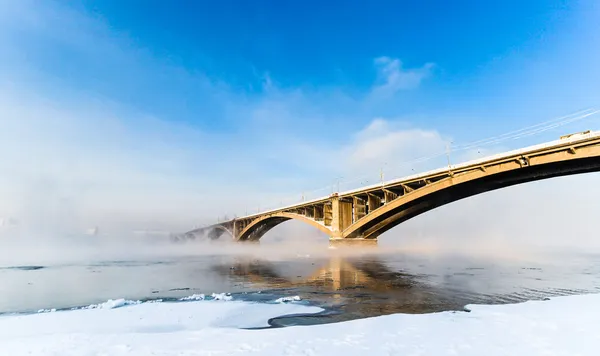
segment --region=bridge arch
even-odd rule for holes
[[[231,230],[222,225],[214,225],[210,230],[206,231],[206,235],[209,239],[214,240],[219,239],[224,233],[232,237],[230,238],[236,238]]]
[[[228,231],[237,241],[258,240],[272,228],[290,219],[296,219],[315,227],[333,239],[375,239],[384,232],[409,219],[446,204],[486,192],[528,182],[569,175],[600,171],[600,132],[586,132],[576,136],[562,136],[560,140],[483,158],[354,190],[339,193],[266,212],[234,219],[192,231],[197,234],[216,236]]]
[[[301,221],[315,227],[330,237],[332,237],[333,233],[331,229],[323,224],[317,221],[302,215],[288,212],[279,212],[277,213],[265,215],[253,220],[250,224],[243,228],[237,235],[237,240],[242,241],[258,241],[263,235],[276,226],[286,221],[293,219]]]
[[[203,238],[207,238],[211,240],[215,240],[220,238],[223,234],[227,234],[234,238],[233,232],[225,226],[219,224],[206,227],[193,230],[187,232],[181,235],[172,235],[171,240],[176,242],[188,240],[194,240]]]
[[[549,160],[545,163],[523,166],[523,162],[510,161],[480,170],[473,170],[443,179],[408,193],[375,210],[345,229],[341,235],[345,238],[358,238],[373,239],[401,223],[414,217],[449,203],[490,191],[524,183],[563,176],[600,171],[600,156],[578,158],[568,153],[563,153],[562,160]]]

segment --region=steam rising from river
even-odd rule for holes
[[[134,120],[128,125],[100,110],[93,114],[89,107],[62,108],[38,97],[0,89],[0,211],[0,264],[39,264],[75,261],[147,258],[201,254],[255,254],[272,258],[282,258],[329,253],[363,253],[348,249],[328,249],[327,237],[300,222],[287,222],[268,232],[258,247],[228,243],[226,237],[215,243],[168,244],[168,234],[184,232],[196,226],[215,222],[226,211],[242,210],[248,202],[255,204],[273,200],[272,186],[264,186],[263,180],[239,176],[240,167],[216,161],[210,152],[186,145],[206,139],[200,132],[154,120]],[[487,193],[450,204],[412,219],[381,236],[379,247],[368,251],[401,251],[413,253],[443,254],[447,253],[512,258],[548,250],[594,251],[600,249],[600,239],[595,235],[600,197],[599,174],[594,173],[525,184]]]

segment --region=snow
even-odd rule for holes
[[[68,355],[72,356],[87,355],[236,355],[240,354],[271,355],[484,355],[596,355],[600,344],[597,329],[600,319],[600,295],[581,295],[508,305],[468,305],[469,312],[447,312],[418,315],[396,314],[332,324],[253,330],[246,330],[241,328],[266,326],[269,318],[286,314],[319,312],[319,308],[294,303],[266,304],[232,301],[206,300],[183,303],[145,303],[112,309],[93,309],[26,315],[0,317],[0,349],[2,355]]]
[[[211,297],[215,300],[230,301],[234,299],[233,298],[230,294],[222,293],[216,294],[218,293],[213,293]]]
[[[190,296],[179,299],[181,301],[192,301],[211,300],[228,301],[232,301],[233,297],[228,293],[211,293],[213,294],[209,297],[208,297],[203,294],[194,294]]]
[[[83,308],[85,309],[113,309],[131,305],[134,305],[141,304],[141,301],[137,301],[127,300],[120,298],[122,299],[111,300],[113,299],[111,299],[106,302],[98,304],[93,304],[86,307]]]
[[[291,297],[285,297],[279,298],[274,302],[279,303],[283,303],[296,301],[300,301],[302,300],[300,296],[295,296]]]
[[[193,295],[179,299],[181,301],[196,301],[205,300],[205,298],[206,298],[204,294],[193,294]]]

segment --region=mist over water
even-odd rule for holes
[[[234,299],[261,302],[273,302],[282,297],[300,296],[303,302],[326,307],[327,312],[319,316],[275,319],[274,325],[311,324],[346,320],[392,313],[423,313],[447,310],[462,310],[466,304],[477,303],[491,304],[516,302],[553,296],[597,292],[600,285],[600,266],[598,256],[555,249],[527,248],[523,245],[475,245],[471,248],[450,248],[407,237],[401,242],[399,236],[384,236],[376,247],[363,248],[330,246],[327,238],[318,234],[306,234],[292,224],[290,228],[278,227],[258,244],[240,244],[223,237],[216,241],[195,241],[182,244],[171,244],[167,237],[135,235],[95,236],[21,236],[17,239],[4,235],[0,252],[0,313],[35,312],[40,309],[80,307],[115,299],[176,301],[194,294],[231,293]]]
[[[286,222],[269,231],[258,244],[239,244],[224,235],[217,241],[192,241],[182,244],[170,243],[169,232],[182,232],[193,227],[174,218],[180,209],[159,216],[141,209],[136,219],[104,217],[97,229],[81,216],[89,215],[85,209],[67,216],[57,214],[52,204],[42,206],[29,215],[26,208],[16,221],[5,220],[0,230],[0,313],[36,312],[41,309],[66,309],[91,305],[114,299],[178,301],[193,294],[231,293],[234,300],[273,302],[282,297],[300,296],[302,303],[312,303],[326,308],[327,312],[318,316],[274,319],[275,325],[310,324],[346,320],[392,313],[425,313],[446,310],[462,310],[465,305],[473,303],[509,303],[560,295],[600,292],[599,241],[594,232],[594,202],[599,197],[597,189],[574,189],[595,186],[597,175],[591,174],[512,187],[470,198],[439,208],[410,220],[382,235],[376,247],[330,247],[327,237],[305,224],[295,221]],[[130,200],[127,206],[143,205],[144,200]]]

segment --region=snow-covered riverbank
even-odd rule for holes
[[[0,349],[2,355],[112,355],[228,355],[245,354],[268,355],[534,355],[596,355],[600,346],[600,295],[557,297],[547,301],[533,301],[520,304],[487,306],[481,305],[468,305],[469,312],[448,312],[420,315],[397,314],[333,324],[261,330],[244,330],[239,328],[266,326],[269,318],[286,314],[319,312],[319,308],[292,303],[264,304],[218,300],[181,303],[148,303],[124,306],[116,309],[101,308],[20,316],[0,316]]]

